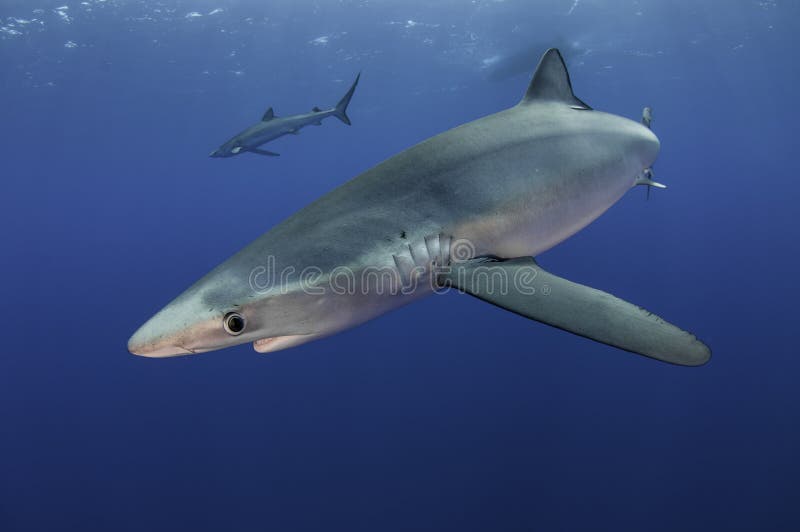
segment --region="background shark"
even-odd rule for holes
[[[346,124],[352,125],[346,111],[360,78],[360,73],[347,92],[334,108],[323,110],[316,107],[309,113],[277,118],[271,106],[264,114],[262,120],[236,135],[210,154],[211,157],[231,157],[246,152],[270,156],[277,156],[280,154],[258,148],[266,143],[288,134],[299,134],[299,130],[309,125],[320,126],[325,118],[334,116]]]
[[[545,53],[522,101],[515,107],[461,126],[427,140],[374,167],[295,214],[212,271],[147,322],[129,339],[129,351],[142,356],[162,357],[204,352],[252,341],[257,352],[267,352],[297,345],[355,326],[434,291],[445,283],[513,312],[630,351],[676,364],[697,365],[707,362],[711,351],[692,335],[631,304],[600,291],[561,279],[544,271],[529,259],[561,242],[593,221],[637,184],[653,185],[651,168],[659,152],[659,140],[641,123],[596,111],[575,96],[561,54],[554,48]],[[535,278],[544,284],[525,286],[510,282],[501,291],[480,282],[488,263],[504,279]],[[296,277],[270,281],[270,272],[305,272],[316,271],[312,288]],[[342,270],[352,275],[348,291],[333,290]]]

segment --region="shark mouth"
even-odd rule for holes
[[[303,335],[293,335],[264,338],[253,342],[253,346],[256,352],[261,353],[268,353],[296,346],[310,341],[316,338],[318,335],[310,334],[305,334]]]

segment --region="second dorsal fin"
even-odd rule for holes
[[[563,59],[558,49],[550,48],[543,56],[535,72],[525,95],[520,103],[525,104],[541,101],[561,102],[579,109],[592,109],[588,105],[576,97],[573,92],[569,75]]]

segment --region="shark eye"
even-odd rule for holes
[[[245,318],[236,312],[231,312],[226,314],[223,320],[224,327],[227,333],[234,336],[241,334],[244,331],[246,324]]]

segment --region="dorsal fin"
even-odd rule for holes
[[[573,93],[569,75],[563,59],[558,49],[550,48],[543,56],[534,74],[531,82],[521,104],[531,103],[537,101],[544,101],[561,102],[579,109],[588,109],[592,108],[576,97]]]
[[[264,114],[262,118],[262,121],[269,121],[275,118],[274,111],[272,107],[270,107]]]

